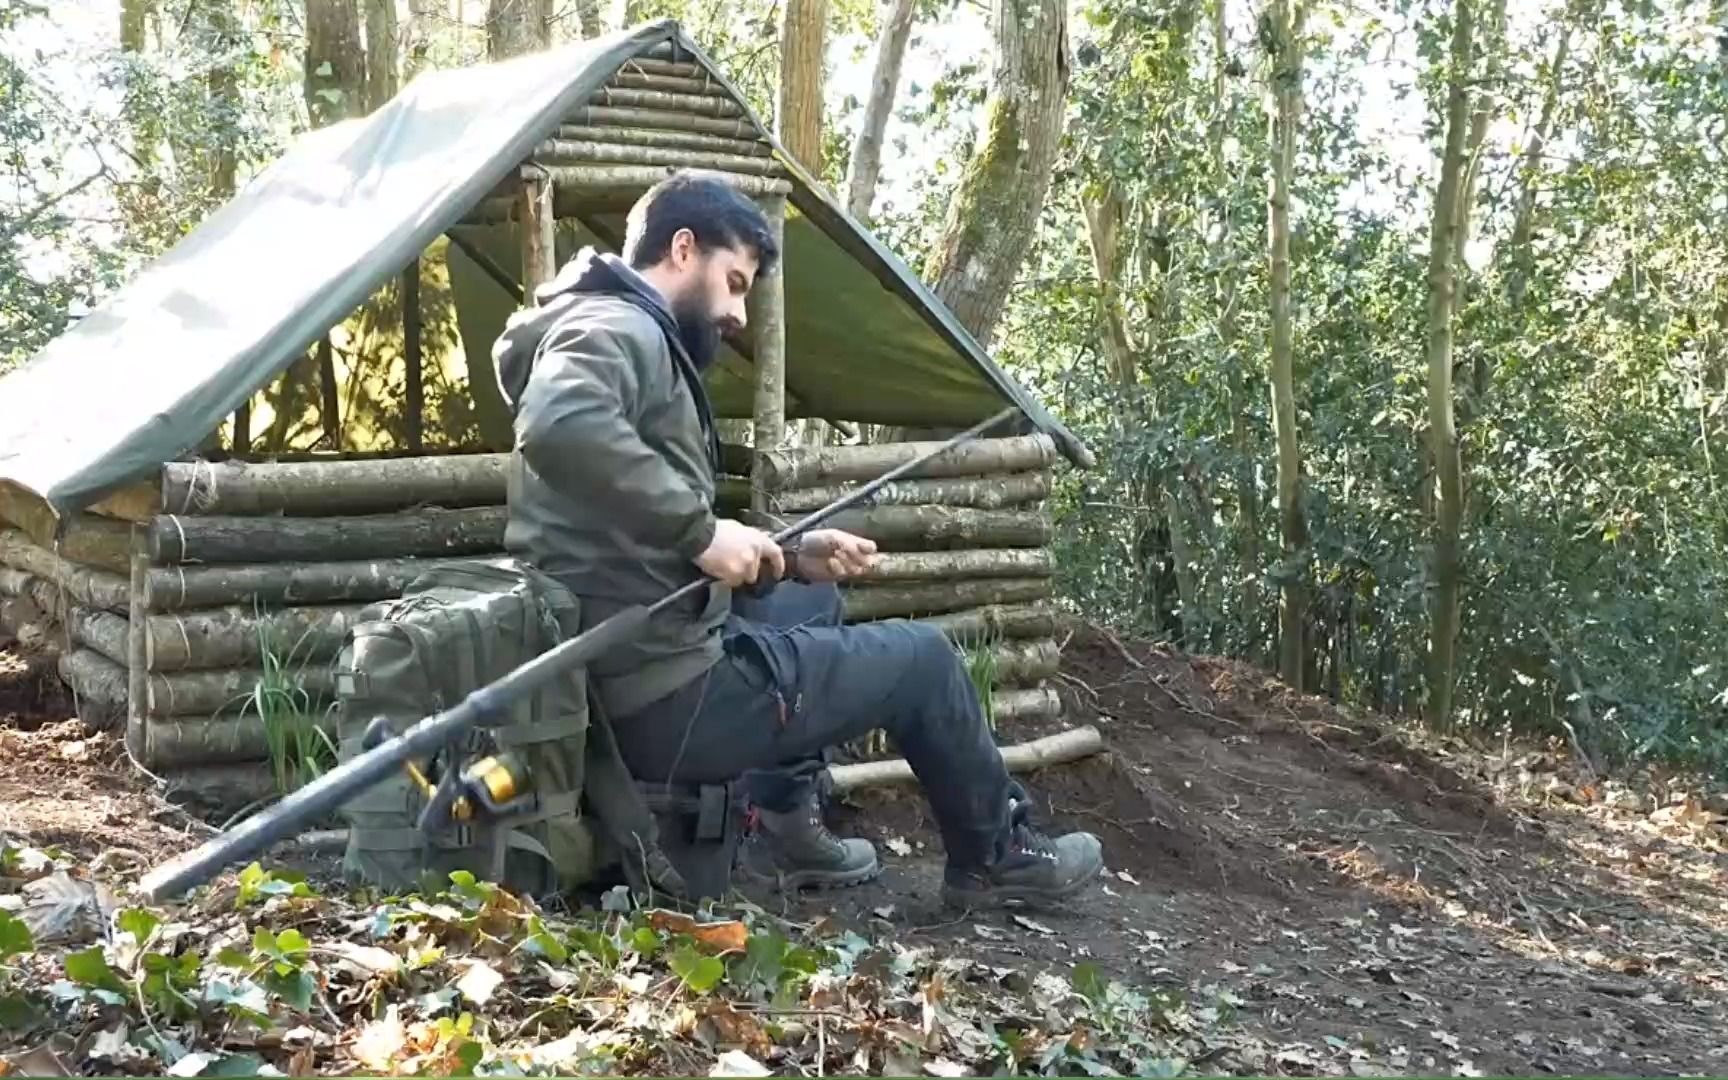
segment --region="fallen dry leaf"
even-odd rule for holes
[[[731,1050],[720,1055],[708,1075],[712,1077],[761,1077],[771,1075],[771,1070],[746,1053],[736,1050]]]
[[[456,988],[464,997],[478,1005],[484,1006],[503,981],[503,977],[498,971],[482,961],[474,961],[456,983]]]
[[[45,1044],[19,1054],[0,1059],[0,1064],[4,1064],[7,1075],[18,1075],[28,1077],[66,1077],[74,1075],[57,1054]]]
[[[195,1077],[202,1073],[204,1069],[217,1060],[217,1055],[202,1052],[191,1052],[182,1056],[167,1069],[167,1075],[177,1077]]]
[[[944,1058],[939,1058],[924,1063],[923,1070],[931,1076],[950,1078],[968,1076],[968,1071],[965,1066]]]
[[[25,904],[19,915],[29,928],[37,944],[80,944],[98,938],[114,905],[112,897],[105,888],[71,877],[63,870],[26,884],[21,891]]]
[[[912,847],[904,838],[897,836],[886,839],[885,845],[888,849],[898,856],[907,857],[911,855]]]
[[[1052,936],[1057,932],[1048,926],[1026,917],[1019,915],[1013,915],[1012,921],[1023,928],[1045,936]]]
[[[703,950],[722,955],[746,950],[748,941],[748,929],[742,921],[699,922],[688,914],[666,910],[655,910],[647,913],[650,925],[664,932],[689,935]]]
[[[348,941],[338,940],[326,946],[325,950],[358,969],[362,975],[392,974],[400,970],[403,961],[394,954],[380,947],[363,945]]]
[[[394,1072],[394,1066],[406,1043],[406,1034],[399,1017],[398,1006],[393,1004],[388,1007],[385,1018],[367,1023],[355,1041],[353,1051],[356,1059],[370,1070],[387,1075]]]

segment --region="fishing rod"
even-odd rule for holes
[[[555,646],[489,684],[475,689],[453,706],[427,717],[299,788],[268,809],[152,871],[140,881],[139,889],[150,902],[162,902],[214,878],[225,866],[255,857],[274,845],[294,837],[350,801],[356,795],[398,773],[406,765],[439,751],[473,728],[495,726],[517,701],[567,672],[641,636],[654,617],[714,582],[704,574],[650,605],[627,608],[586,631]],[[944,453],[973,440],[1019,412],[1011,407],[893,468],[858,489],[771,534],[772,541],[781,546],[842,512],[873,498],[878,491]]]

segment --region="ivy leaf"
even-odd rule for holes
[[[725,974],[725,966],[719,958],[702,954],[690,945],[684,945],[672,953],[668,959],[669,966],[679,977],[685,986],[697,993],[706,993],[719,983]]]
[[[146,909],[140,908],[132,908],[124,911],[118,916],[117,923],[119,929],[123,932],[131,934],[137,944],[142,948],[162,921],[160,917]]]
[[[107,962],[99,946],[65,956],[63,964],[65,975],[76,985],[88,988],[109,990],[118,993],[124,993],[125,985]]]
[[[465,1041],[456,1048],[455,1055],[457,1062],[465,1073],[472,1074],[480,1063],[484,1055],[484,1048],[480,1043],[473,1041]]]
[[[0,964],[14,956],[25,955],[33,952],[35,948],[35,941],[27,924],[9,912],[0,911]]]

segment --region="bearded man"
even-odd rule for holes
[[[812,531],[784,551],[764,532],[714,512],[720,446],[702,377],[723,339],[746,328],[746,298],[757,278],[772,273],[780,252],[757,205],[714,177],[684,172],[654,186],[629,213],[622,258],[585,249],[535,294],[540,306],[515,315],[494,349],[502,389],[515,418],[506,546],[557,578],[582,601],[585,626],[661,597],[704,575],[715,582],[682,609],[664,613],[642,639],[596,660],[589,670],[627,766],[639,780],[713,784],[744,776],[757,822],[745,866],[791,886],[854,885],[881,872],[874,848],[865,840],[836,838],[824,824],[815,781],[825,750],[879,728],[887,730],[924,787],[946,848],[945,899],[970,906],[1059,900],[1084,886],[1102,870],[1100,844],[1087,832],[1050,838],[1032,824],[1026,791],[1009,778],[960,658],[940,631],[905,620],[844,627],[836,582],[870,567],[876,549],[870,541],[832,528]],[[733,590],[776,586],[761,600]]]

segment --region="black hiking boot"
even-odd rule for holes
[[[785,813],[756,809],[756,826],[745,848],[743,863],[746,872],[758,878],[778,883],[782,890],[791,891],[806,887],[827,888],[855,886],[874,879],[883,870],[872,843],[862,839],[837,837],[824,823],[818,801],[814,796],[803,805]]]
[[[1076,832],[1052,838],[1030,823],[1030,803],[1017,799],[1012,804],[1008,839],[995,861],[985,865],[964,866],[950,863],[944,874],[943,897],[949,905],[979,909],[1024,904],[1052,904],[1077,893],[1103,872],[1101,841],[1091,833]]]

